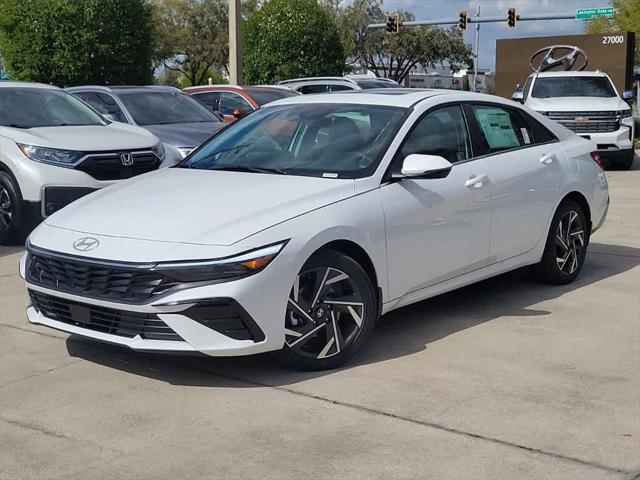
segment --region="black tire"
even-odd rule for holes
[[[613,165],[616,169],[621,170],[629,170],[632,166],[634,162],[634,156],[635,154],[634,149],[630,149],[624,156],[623,158],[615,160]]]
[[[565,200],[558,208],[551,223],[542,259],[534,268],[534,274],[541,281],[546,283],[560,285],[572,282],[580,272],[584,263],[589,240],[589,223],[583,210],[575,201]]]
[[[375,290],[371,280],[363,268],[351,258],[341,253],[331,250],[322,250],[314,255],[307,261],[294,281],[288,302],[285,323],[285,344],[282,350],[274,353],[275,358],[286,366],[301,370],[323,370],[336,368],[351,358],[366,342],[377,320],[378,312]]]
[[[22,208],[22,199],[18,189],[11,178],[7,173],[0,171],[0,245],[11,245],[23,243],[25,238],[23,213]]]

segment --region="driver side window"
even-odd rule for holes
[[[471,158],[471,150],[470,141],[465,119],[460,106],[455,105],[441,108],[428,113],[417,123],[405,142],[401,150],[402,159],[411,154],[424,154],[441,156],[450,162],[455,163]]]

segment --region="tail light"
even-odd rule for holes
[[[590,153],[592,160],[596,163],[603,169],[604,169],[604,164],[599,152],[595,151],[594,151]]]

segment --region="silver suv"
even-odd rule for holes
[[[166,153],[166,166],[177,163],[224,125],[222,118],[188,95],[173,87],[153,86],[131,87],[80,86],[66,89],[109,119],[142,127],[149,131],[162,140]]]

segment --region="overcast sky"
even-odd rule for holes
[[[484,68],[495,69],[495,43],[497,39],[579,34],[584,33],[585,22],[573,20],[556,20],[519,22],[515,28],[509,28],[506,22],[507,10],[511,7],[516,8],[517,14],[567,13],[574,14],[576,9],[610,6],[610,0],[384,0],[384,10],[390,13],[399,9],[411,11],[415,16],[416,20],[423,20],[447,18],[457,19],[461,10],[467,10],[470,15],[475,15],[477,6],[481,6],[481,16],[494,16],[501,15],[505,17],[505,21],[501,23],[481,24],[480,33],[479,66],[482,70]],[[465,33],[465,41],[473,45],[475,34],[475,29],[474,25],[469,25]]]

